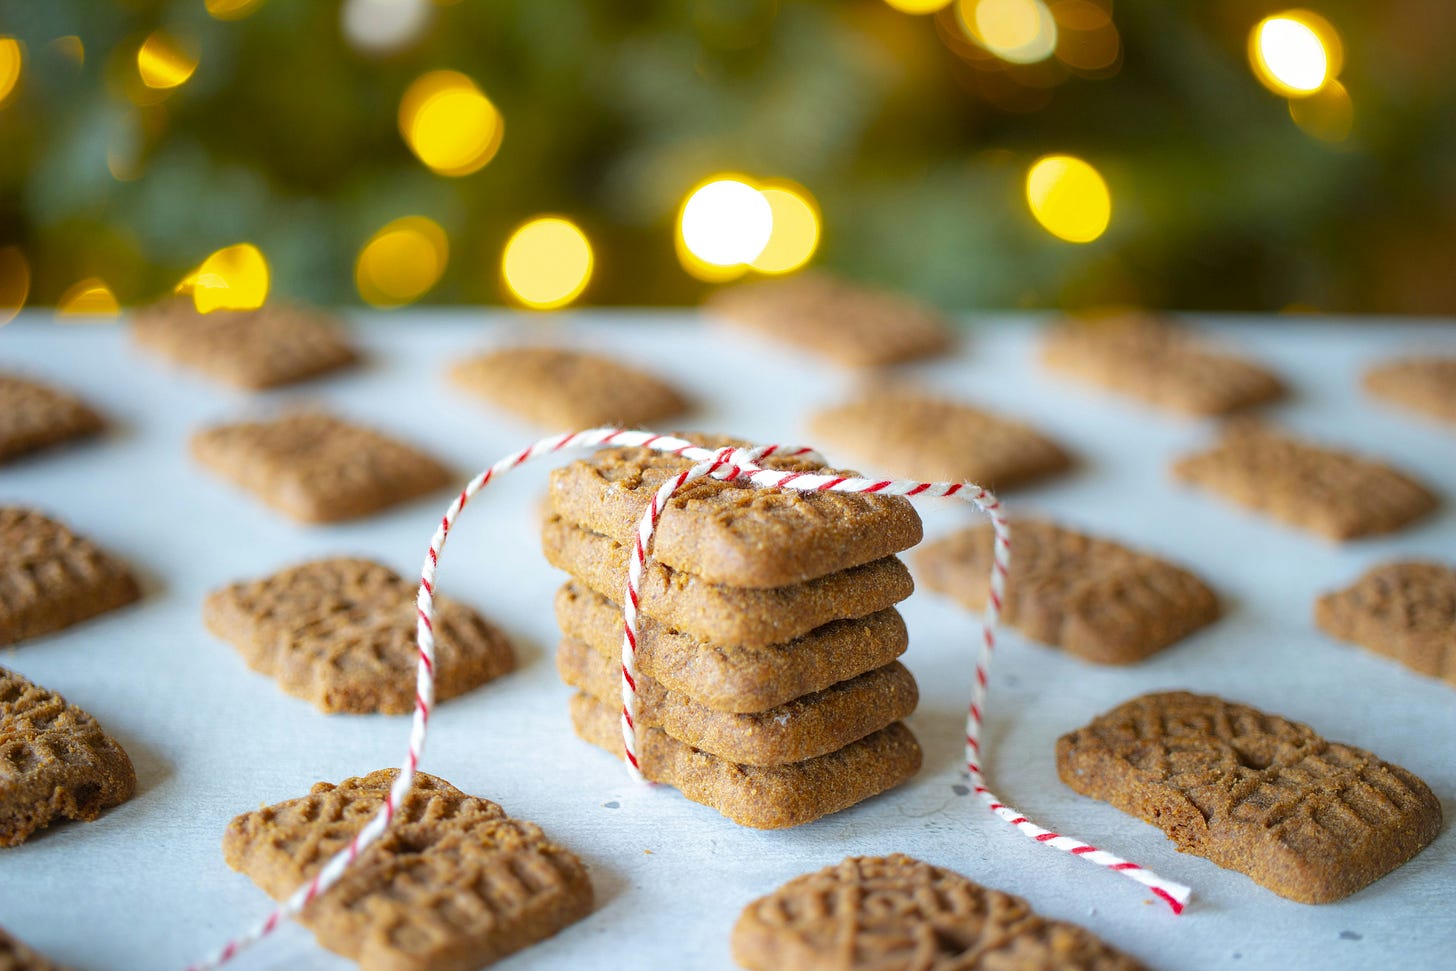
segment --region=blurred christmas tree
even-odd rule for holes
[[[246,241],[266,256],[273,294],[329,303],[500,302],[502,252],[515,227],[540,214],[563,214],[582,231],[558,224],[519,238],[519,266],[530,266],[531,246],[582,251],[574,266],[594,265],[585,303],[693,303],[707,284],[684,270],[677,220],[687,192],[718,172],[794,181],[818,202],[818,263],[959,307],[1068,306],[1115,302],[1186,308],[1456,312],[1456,65],[1450,53],[1456,10],[1451,0],[1317,0],[1320,16],[1292,15],[1250,48],[1254,26],[1283,8],[1258,0],[1189,5],[1152,0],[739,0],[552,2],[378,0],[308,3],[279,0],[0,0],[0,157],[0,275],[28,267],[30,303],[54,303],[78,280],[99,276],[125,304],[164,294],[215,250]],[[1034,161],[1068,154],[1030,179]]]

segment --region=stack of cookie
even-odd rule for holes
[[[748,483],[702,479],[677,492],[661,518],[641,587],[638,647],[639,763],[645,777],[669,784],[743,825],[767,829],[795,826],[850,806],[907,780],[921,765],[920,747],[901,720],[913,711],[919,697],[914,679],[896,659],[907,648],[906,626],[894,606],[914,589],[909,573],[894,554],[920,541],[922,524],[908,501],[895,497],[761,490]],[[557,667],[578,693],[571,702],[578,735],[621,757],[620,702],[622,615],[620,604],[637,523],[663,481],[692,464],[680,457],[643,449],[606,450],[553,472],[542,541],[549,562],[573,576],[556,598],[562,637]],[[770,459],[764,464],[801,471],[823,471],[802,459]],[[720,438],[703,441],[709,448],[740,443]]]

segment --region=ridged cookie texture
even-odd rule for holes
[[[1427,785],[1411,773],[1356,747],[1327,741],[1305,725],[1211,696],[1169,691],[1135,698],[1058,740],[1056,756],[1060,779],[1079,793],[1105,801],[1162,829],[1182,851],[1206,857],[1220,866],[1240,871],[1281,896],[1304,903],[1327,903],[1346,897],[1399,867],[1432,841],[1441,826],[1441,806]]]
[[[1456,687],[1456,567],[1419,561],[1387,563],[1370,569],[1349,587],[1318,598],[1314,612],[1317,625],[1331,636],[1356,643],[1371,651],[1389,657],[1422,674],[1442,679]]]
[[[1140,971],[1144,966],[1077,925],[1040,917],[1023,899],[978,885],[957,873],[898,853],[882,857],[851,857],[834,866],[796,878],[745,907],[731,934],[734,961],[751,971]]]
[[[533,824],[508,817],[498,804],[467,795],[441,779],[419,773],[389,828],[355,860],[336,885],[305,907],[300,919],[326,948],[358,962],[363,971],[473,971],[557,933],[590,912],[594,895],[586,869],[574,855],[551,841]],[[333,854],[344,848],[381,807],[398,770],[382,770],[338,784],[317,783],[307,795],[235,817],[222,840],[225,860],[278,900],[314,876]]]
[[[104,428],[104,419],[92,407],[73,395],[49,385],[10,374],[0,373],[0,465],[21,456],[95,434]]]

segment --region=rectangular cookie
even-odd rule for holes
[[[806,425],[815,442],[845,451],[885,473],[900,477],[937,481],[967,481],[999,491],[1065,472],[1073,466],[1072,458],[1058,443],[1026,424],[956,401],[908,390],[886,388],[811,414]]]
[[[381,432],[317,411],[292,413],[273,420],[217,426],[196,433],[191,440],[191,454],[203,466],[296,521],[307,523],[333,522],[361,517],[441,488],[451,482],[451,471],[434,457]]]
[[[273,304],[253,311],[217,311],[199,314],[190,298],[177,297],[134,312],[130,332],[135,344],[169,361],[236,388],[252,391],[289,384],[352,364],[358,359],[334,316],[320,310]]]
[[[912,714],[919,699],[914,677],[897,661],[886,666],[760,713],[732,714],[711,710],[687,696],[670,690],[639,671],[636,681],[640,724],[661,729],[675,739],[718,758],[747,765],[766,766],[798,762],[837,750]],[[567,638],[557,648],[557,668],[565,682],[609,707],[622,704],[621,663]]]
[[[361,971],[473,971],[546,938],[588,915],[594,892],[586,869],[574,854],[549,840],[535,824],[507,817],[498,804],[467,795],[441,779],[420,772],[389,828],[352,863],[335,885],[304,908],[299,918],[323,947],[358,962]],[[363,828],[382,806],[398,770],[381,770],[337,785],[319,782],[305,796],[237,816],[228,826],[222,845],[225,860],[275,899],[282,899],[312,877]]]
[[[662,514],[654,538],[654,557],[669,567],[693,573],[712,583],[751,588],[787,586],[879,559],[915,545],[922,537],[921,521],[912,504],[903,497],[764,489],[741,480],[729,481],[702,478],[677,491]],[[643,448],[611,448],[552,471],[548,492],[551,510],[569,522],[625,544],[634,542],[640,520],[662,483],[695,463],[674,455]],[[810,473],[826,472],[825,466],[804,459],[768,455],[760,464],[769,469]],[[706,448],[743,447],[751,443],[725,436],[688,433],[681,436]]]
[[[28,508],[0,507],[0,647],[61,629],[135,601],[140,597],[140,588],[127,566],[57,521]]]
[[[1406,770],[1355,747],[1327,741],[1307,726],[1212,696],[1169,692],[1149,694],[1129,701],[1058,740],[1056,758],[1060,779],[1077,792],[1105,801],[1162,829],[1182,851],[1205,857],[1222,867],[1238,870],[1279,895],[1304,903],[1327,903],[1346,897],[1399,867],[1430,843],[1440,829],[1442,814],[1438,800],[1424,782]]]
[[[1049,370],[1073,380],[1134,399],[1166,411],[1191,416],[1219,416],[1281,398],[1286,390],[1278,376],[1255,362],[1218,349],[1179,326],[1141,313],[1094,320],[1072,320],[1050,330],[1041,344],[1040,361]]]
[[[75,396],[51,386],[0,372],[0,465],[15,458],[100,432],[104,426],[103,418],[90,406]]]
[[[671,628],[714,643],[758,648],[794,639],[834,620],[865,616],[897,603],[913,593],[913,582],[906,567],[896,557],[889,557],[803,583],[775,588],[745,589],[707,583],[691,573],[674,570],[650,559],[640,585],[640,612]],[[606,537],[568,525],[558,517],[548,518],[542,526],[542,541],[546,560],[604,597],[621,597],[626,583],[630,548]]]
[[[457,387],[548,431],[571,432],[600,426],[637,427],[682,414],[691,406],[686,396],[670,383],[640,369],[599,354],[544,346],[518,346],[499,349],[462,360],[448,368],[448,379]]]
[[[1012,526],[1012,555],[1001,618],[1035,640],[1059,647],[1084,660],[1107,664],[1126,664],[1139,661],[1214,621],[1220,612],[1217,597],[1199,578],[1171,563],[1112,542],[1035,520],[1016,520]],[[974,611],[984,609],[995,533],[989,524],[958,531],[918,550],[913,561],[917,575],[931,589],[947,595]]]
[[[1370,569],[1348,588],[1319,597],[1314,607],[1315,623],[1328,634],[1389,657],[1422,674],[1442,679],[1456,687],[1456,568],[1429,562],[1393,562]]]
[[[830,754],[782,766],[744,766],[698,751],[653,727],[641,731],[637,753],[643,774],[648,779],[675,787],[688,799],[711,807],[739,825],[759,829],[779,829],[797,826],[844,809],[905,782],[920,769],[922,754],[917,742],[905,724],[898,722]],[[605,706],[580,692],[571,699],[571,715],[577,736],[622,759],[623,745],[618,708]]]
[[[4,928],[0,928],[0,971],[66,971],[6,932]]]
[[[13,671],[0,666],[0,848],[17,846],[38,830],[61,818],[93,822],[105,810],[129,800],[136,790],[136,775],[127,753],[89,713]]]
[[[1363,378],[1363,386],[1368,393],[1411,411],[1448,423],[1456,423],[1456,357],[1440,357],[1432,356],[1397,359],[1376,366],[1366,371]]]
[[[1399,530],[1438,507],[1438,498],[1419,481],[1390,467],[1351,453],[1320,446],[1251,422],[1238,422],[1228,427],[1215,447],[1183,458],[1174,463],[1173,474],[1178,480],[1218,493],[1231,502],[1333,540],[1344,540]]]
[[[831,362],[850,367],[871,367],[942,355],[955,344],[951,324],[938,310],[907,296],[857,285],[819,272],[806,272],[783,278],[757,281],[720,290],[705,303],[703,311],[741,330],[809,352]]]
[[[417,584],[405,581],[385,566],[365,559],[340,557],[309,562],[252,582],[234,584],[210,593],[203,606],[203,618],[210,632],[233,645],[252,669],[275,679],[283,690],[312,703],[323,712],[405,714],[414,710],[417,664]],[[515,668],[512,646],[503,633],[466,605],[438,596],[433,629],[436,635],[436,699],[443,701],[469,691]]]
[[[889,607],[863,617],[832,621],[790,641],[757,647],[713,643],[666,627],[645,616],[639,617],[636,658],[639,672],[715,711],[734,713],[762,712],[886,665],[902,655],[908,645],[908,632],[897,609]],[[559,589],[555,602],[556,618],[564,636],[582,642],[605,658],[620,659],[623,636],[623,611],[618,605],[572,580]]]

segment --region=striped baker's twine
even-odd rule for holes
[[[767,470],[754,463],[772,453],[819,458],[811,449],[768,446],[752,449],[706,449],[684,440],[647,431],[600,428],[545,438],[498,461],[468,483],[444,514],[427,550],[416,603],[418,658],[416,698],[407,755],[380,811],[305,884],[288,897],[269,916],[187,971],[209,971],[227,962],[298,913],[337,882],[354,860],[386,830],[413,784],[424,749],[435,694],[434,589],[439,560],[452,527],[468,502],[495,478],[534,459],[576,447],[643,447],[681,456],[698,463],[663,484],[644,513],[629,563],[627,594],[624,598],[623,693],[624,759],[633,778],[642,779],[638,756],[640,728],[636,725],[636,651],[640,581],[656,525],[672,494],[703,475],[727,481],[743,477],[757,487],[934,498],[959,496],[990,516],[996,535],[989,595],[983,615],[983,641],[976,665],[967,730],[967,764],[975,790],[994,812],[1034,840],[1121,873],[1148,888],[1180,914],[1191,893],[1190,888],[1162,879],[1151,871],[1069,837],[1044,830],[1001,802],[986,788],[979,764],[980,734],[985,705],[988,668],[1009,564],[1010,532],[997,500],[988,490],[968,483],[928,483]]]

